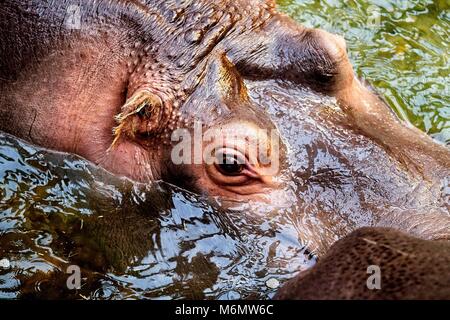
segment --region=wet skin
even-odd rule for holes
[[[450,164],[450,152],[419,131],[399,122],[382,100],[355,77],[342,38],[320,30],[306,29],[275,10],[272,2],[245,1],[195,2],[178,5],[165,1],[117,1],[83,4],[81,8],[81,29],[65,28],[66,10],[71,1],[48,4],[41,1],[6,1],[0,10],[0,129],[41,146],[80,155],[113,173],[147,183],[164,180],[194,191],[229,202],[248,203],[248,213],[276,214],[280,208],[289,208],[301,238],[309,243],[312,250],[321,254],[336,240],[361,226],[390,226],[426,239],[448,239],[450,232],[448,175]],[[170,157],[175,144],[169,138],[175,129],[186,128],[192,132],[195,120],[202,120],[204,130],[214,129],[221,133],[244,127],[245,136],[237,136],[244,145],[248,138],[256,138],[257,129],[277,129],[281,138],[280,152],[276,156],[280,163],[279,171],[268,175],[265,166],[257,161],[245,161],[244,166],[224,167],[212,164],[175,165]],[[216,147],[244,159],[255,158],[238,144],[224,145],[220,142]]]

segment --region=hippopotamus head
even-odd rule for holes
[[[2,21],[17,21],[17,15],[27,15],[20,28],[11,24],[0,24],[1,43],[15,42],[18,46],[1,48],[1,128],[43,146],[79,154],[112,172],[145,183],[163,179],[209,197],[254,204],[254,209],[269,214],[286,207],[292,208],[292,222],[302,229],[298,233],[324,247],[356,227],[366,225],[395,226],[427,238],[447,237],[450,224],[448,212],[448,185],[449,151],[420,132],[401,123],[378,95],[355,77],[343,38],[321,30],[304,28],[274,9],[274,3],[249,0],[229,1],[168,2],[155,0],[140,3],[134,1],[92,2],[78,7],[83,18],[79,28],[63,28],[68,0],[51,7],[32,11],[12,0],[5,5],[12,9],[2,11]],[[23,41],[15,41],[18,30]]]
[[[286,111],[294,111],[306,103],[298,99],[308,99],[304,90],[311,89],[318,94],[333,96],[350,86],[354,80],[353,72],[346,54],[345,43],[342,38],[321,30],[307,29],[297,25],[288,18],[273,12],[271,7],[266,7],[265,18],[255,22],[259,27],[250,32],[247,25],[253,17],[232,22],[220,16],[216,22],[224,27],[235,25],[220,41],[216,40],[213,48],[204,48],[203,39],[196,39],[197,46],[179,47],[180,52],[160,53],[157,57],[161,69],[152,73],[155,56],[151,54],[138,59],[131,74],[125,102],[116,118],[117,122],[114,132],[114,140],[108,150],[112,159],[118,154],[134,154],[129,151],[139,145],[140,155],[149,160],[132,163],[131,174],[134,179],[145,181],[162,179],[209,196],[238,201],[254,200],[273,203],[274,199],[285,193],[287,183],[291,180],[288,160],[288,143],[278,130],[280,119],[270,115],[267,106],[283,105]],[[221,30],[209,30],[209,37],[220,36]],[[192,37],[193,30],[189,29],[179,37]],[[121,163],[111,170],[128,171]],[[267,101],[261,101],[257,96],[262,90],[268,92],[260,94]],[[276,93],[285,101],[277,101],[277,97],[268,98]],[[291,132],[297,139],[300,132]],[[165,46],[172,46],[166,39]],[[207,54],[199,51],[208,50]]]
[[[213,55],[205,65],[204,76],[179,108],[171,113],[165,114],[162,99],[146,87],[138,89],[125,105],[123,113],[119,116],[119,124],[115,131],[116,138],[109,152],[115,152],[115,147],[132,141],[140,144],[145,153],[158,154],[158,159],[153,160],[146,168],[151,171],[151,178],[143,177],[143,182],[147,179],[161,179],[213,197],[218,196],[225,199],[236,201],[261,200],[270,202],[270,191],[280,189],[279,179],[282,169],[280,162],[285,156],[286,149],[281,146],[276,127],[267,114],[252,101],[243,79],[224,52]],[[121,139],[124,134],[126,139]]]
[[[305,238],[314,238],[325,246],[358,226],[371,225],[394,225],[426,237],[437,237],[445,233],[443,226],[448,226],[448,209],[435,202],[444,195],[442,187],[449,163],[449,152],[418,131],[402,124],[380,97],[355,76],[347,54],[344,38],[321,30],[304,28],[267,5],[258,12],[244,16],[202,12],[202,21],[207,25],[213,20],[216,25],[207,29],[188,28],[174,37],[161,39],[165,49],[155,49],[135,61],[127,90],[127,97],[119,115],[109,159],[114,159],[114,154],[135,154],[129,150],[138,147],[146,161],[129,161],[133,178],[143,181],[162,179],[194,191],[225,200],[260,203],[251,209],[274,212],[274,208],[294,208],[295,218]],[[441,225],[430,229],[431,218],[423,218],[424,211],[441,221]],[[111,168],[110,162],[103,165],[119,172],[126,170],[121,162]],[[156,56],[160,65],[155,69],[153,60]],[[413,191],[418,195],[413,201],[410,196]],[[432,181],[426,187],[422,181]]]

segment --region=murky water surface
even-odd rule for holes
[[[143,185],[113,176],[77,157],[34,148],[7,135],[0,136],[0,298],[76,298],[80,299],[149,298],[169,299],[176,298],[212,298],[217,299],[270,298],[276,290],[273,284],[290,278],[297,272],[313,265],[315,259],[305,247],[310,239],[304,226],[321,227],[313,206],[309,207],[310,217],[293,217],[295,206],[274,210],[253,210],[249,207],[224,210],[222,205],[163,183]],[[308,26],[320,27],[344,35],[348,42],[350,54],[359,73],[385,95],[393,109],[402,117],[444,142],[449,142],[450,110],[448,45],[449,19],[448,2],[444,1],[399,1],[374,1],[372,7],[365,1],[287,1],[279,1],[281,9]],[[322,212],[338,210],[356,225],[365,223],[363,216],[354,215],[354,191],[345,189],[345,182],[339,194],[329,189],[341,202],[326,201],[327,191],[316,178],[309,189],[293,187],[306,200],[323,202]],[[299,140],[292,145],[290,164],[293,171],[302,169],[307,155],[300,154],[308,142]],[[68,290],[66,270],[74,265],[79,266],[82,277],[82,289]],[[295,135],[296,128],[287,121],[280,129],[284,135]],[[380,20],[368,24],[367,20],[373,10],[378,10]],[[274,116],[290,118],[280,110],[267,110]],[[268,96],[255,88],[254,95]],[[329,224],[338,227],[340,223],[333,221]],[[334,234],[323,228],[322,233]]]
[[[0,257],[9,260],[10,268],[0,268],[0,296],[4,298],[72,298],[216,298],[233,299],[250,297],[267,299],[275,291],[266,282],[274,278],[281,282],[300,269],[308,268],[315,260],[305,252],[292,225],[282,213],[270,217],[245,214],[245,210],[225,212],[204,199],[162,183],[150,185],[140,185],[113,176],[79,158],[32,148],[9,136],[0,135]],[[71,291],[67,289],[67,270],[70,265],[80,266],[84,284],[81,290]]]
[[[331,32],[342,35],[346,40],[350,57],[359,75],[368,80],[385,96],[388,102],[398,115],[443,142],[450,143],[450,61],[449,57],[450,21],[450,2],[446,0],[355,0],[346,1],[336,0],[277,0],[280,9],[301,23],[309,27],[319,27]]]

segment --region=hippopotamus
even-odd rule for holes
[[[365,227],[357,230],[335,243],[323,258],[312,268],[300,273],[297,277],[287,282],[275,295],[275,299],[366,299],[401,299],[414,300],[433,299],[446,300],[450,299],[450,243],[446,241],[429,241],[416,238],[390,228],[375,228]],[[378,279],[370,278],[375,272],[379,272]]]
[[[354,73],[343,38],[319,29],[305,28],[277,10],[274,1],[243,0],[197,1],[124,0],[79,2],[69,0],[51,1],[5,0],[0,11],[0,129],[41,147],[79,155],[114,174],[142,183],[150,183],[161,180],[206,196],[226,207],[244,208],[241,214],[274,215],[279,210],[289,210],[299,236],[319,258],[337,240],[362,227],[390,227],[426,240],[448,240],[450,236],[449,191],[450,151],[420,131],[399,120],[380,95]]]

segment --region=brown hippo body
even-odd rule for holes
[[[450,235],[449,193],[450,151],[418,130],[400,122],[382,100],[355,77],[342,38],[321,30],[304,28],[275,10],[273,1],[242,0],[206,1],[32,1],[8,0],[3,2],[0,11],[0,129],[43,147],[78,154],[113,173],[146,183],[158,180],[168,181],[190,190],[221,199],[229,206],[237,202],[251,204],[248,214],[273,215],[279,210],[290,210],[300,238],[321,256],[332,243],[359,227],[368,226],[392,227],[426,239],[448,239]],[[174,132],[181,128],[194,133],[198,120],[203,130],[214,129],[212,143],[218,163],[174,162]],[[275,171],[242,147],[251,140],[263,140],[264,150],[280,164]],[[260,134],[260,130],[276,130],[281,139],[279,151],[266,134]],[[237,136],[233,143],[217,139],[232,132]],[[200,151],[207,150],[205,144],[200,144]]]
[[[392,229],[384,228],[362,228],[335,243],[317,265],[299,275],[285,284],[276,294],[275,299],[444,299],[450,299],[450,243],[417,239]],[[375,278],[377,271],[380,278]]]

